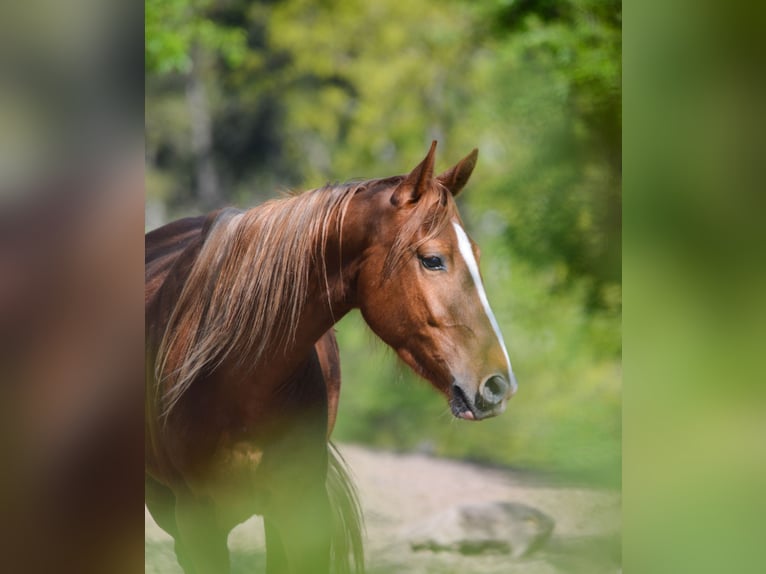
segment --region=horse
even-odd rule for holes
[[[176,558],[186,574],[228,573],[227,532],[253,515],[264,516],[267,574],[295,574],[364,571],[360,506],[343,461],[329,441],[336,418],[341,383],[339,353],[332,326],[352,309],[359,309],[367,324],[407,365],[445,396],[453,416],[473,422],[503,413],[517,385],[500,329],[490,308],[479,271],[479,249],[466,233],[454,199],[465,186],[477,162],[477,149],[446,171],[434,177],[435,140],[425,158],[409,174],[327,186],[273,200],[246,211],[227,209],[173,222],[146,234],[145,300],[146,320],[146,505],[158,525],[174,537]]]

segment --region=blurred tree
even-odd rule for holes
[[[208,207],[224,199],[240,201],[270,193],[277,186],[315,186],[331,180],[370,175],[406,170],[433,137],[440,140],[442,157],[457,157],[475,145],[481,147],[486,186],[481,208],[492,207],[504,219],[508,239],[521,255],[543,264],[560,263],[562,285],[583,277],[590,285],[589,304],[612,307],[619,302],[621,222],[621,29],[620,0],[500,0],[478,3],[454,0],[447,2],[381,0],[372,4],[341,0],[248,2],[243,0],[147,0],[147,64],[150,72],[173,89],[172,74],[186,73],[189,110],[186,129],[165,131],[149,142],[157,166],[164,157],[176,157],[173,168],[181,174],[192,162],[198,197]],[[170,195],[185,204],[189,175],[175,177],[181,183]]]
[[[215,16],[216,2],[212,0],[146,0],[146,64],[148,72],[160,74],[177,73],[184,75],[190,142],[190,151],[194,174],[194,187],[197,200],[203,209],[211,209],[221,204],[222,197],[218,174],[213,157],[213,125],[208,86],[217,75],[217,71],[211,68],[210,57],[218,56],[235,65],[241,61],[245,52],[244,33],[239,27],[222,24]]]
[[[148,74],[165,74],[173,72],[189,72],[193,65],[193,53],[195,45],[199,45],[204,50],[222,55],[230,63],[235,65],[242,61],[246,47],[244,34],[240,27],[227,25],[217,14],[221,6],[232,3],[213,0],[145,0],[145,68]],[[243,8],[246,3],[238,2]]]
[[[516,147],[516,166],[495,180],[496,195],[510,194],[507,210],[509,239],[522,255],[542,263],[562,261],[564,279],[585,278],[590,283],[589,304],[599,306],[619,305],[619,296],[614,287],[621,282],[621,2],[617,0],[525,0],[482,3],[480,11],[483,23],[497,49],[491,63],[493,107],[502,109],[520,140]]]

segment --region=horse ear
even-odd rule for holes
[[[424,160],[413,169],[397,187],[394,191],[391,197],[391,203],[398,206],[416,202],[431,183],[433,176],[435,157],[435,152],[437,141],[433,140],[428,153]]]
[[[437,176],[436,180],[450,191],[453,196],[457,196],[465,186],[473,171],[477,161],[478,155],[478,149],[474,148],[466,157],[459,161],[456,165]]]

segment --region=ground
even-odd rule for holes
[[[406,573],[443,574],[455,573],[510,574],[616,573],[620,571],[620,498],[618,492],[573,486],[561,486],[526,472],[493,468],[420,454],[400,454],[375,450],[353,445],[341,445],[340,450],[347,462],[360,494],[366,525],[367,568],[370,574]],[[407,537],[412,528],[451,505],[493,501],[517,502],[536,508],[555,520],[553,535],[541,549],[527,557],[516,559],[500,554],[465,556],[450,552],[412,551]],[[233,530],[229,538],[233,574],[263,571],[265,563],[262,519],[255,517]],[[173,553],[171,539],[153,521],[146,512],[146,574],[181,574]]]

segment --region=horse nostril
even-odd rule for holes
[[[492,407],[500,403],[505,397],[509,388],[509,384],[501,375],[493,375],[483,382],[480,388],[480,395],[482,400],[488,407]]]

